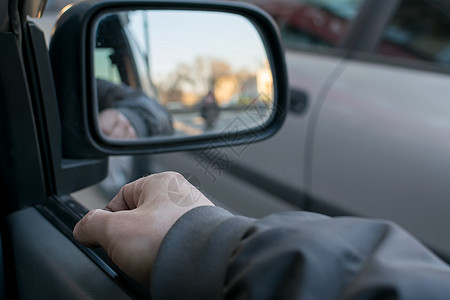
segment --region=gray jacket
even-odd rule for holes
[[[305,212],[289,212],[272,215],[258,220],[233,215],[218,207],[199,207],[185,214],[170,230],[159,251],[152,275],[151,288],[153,299],[349,299],[450,299],[450,268],[405,231],[390,222],[347,217],[331,218],[323,215]]]

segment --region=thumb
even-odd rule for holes
[[[96,209],[97,210],[92,210],[81,219],[74,227],[73,234],[76,240],[87,247],[91,247],[104,246],[106,241],[105,240],[105,234],[107,221],[112,213],[104,210]]]

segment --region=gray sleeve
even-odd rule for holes
[[[99,111],[109,108],[114,108],[120,111],[131,123],[137,133],[138,137],[145,137],[161,135],[168,135],[173,134],[172,116],[168,110],[154,99],[149,98],[142,90],[132,88],[125,85],[120,85],[101,79],[96,79],[98,100],[98,107]]]
[[[236,246],[253,220],[242,217],[235,217],[225,210],[215,207],[200,207],[189,212],[179,219],[166,236],[159,250],[155,264],[153,268],[151,285],[152,299],[222,299],[224,280],[229,258],[231,257]]]
[[[405,231],[390,222],[353,218],[330,218],[322,215],[304,212],[291,212],[274,215],[258,220],[234,216],[221,209],[212,207],[203,207],[194,210],[182,217],[169,232],[160,249],[152,277],[152,292],[155,299],[373,299],[447,299],[450,294],[450,268]]]
[[[124,115],[131,124],[135,130],[137,134],[137,137],[145,137],[150,136],[149,130],[147,124],[140,113],[134,109],[132,109],[125,107],[118,107],[117,110]]]
[[[161,105],[157,101],[144,96],[140,96],[121,100],[115,103],[114,107],[124,114],[132,124],[136,130],[139,137],[144,137],[162,135],[168,135],[173,134],[172,118],[170,113]]]

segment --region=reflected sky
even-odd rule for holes
[[[174,66],[180,63],[191,63],[198,57],[220,58],[228,62],[235,70],[246,69],[250,71],[255,71],[260,67],[267,56],[259,34],[251,23],[244,17],[226,13],[218,12],[163,11],[136,11],[129,14],[130,22],[128,26],[140,48],[145,51],[146,39],[146,27],[149,34],[151,71],[153,78],[161,77],[174,70]]]

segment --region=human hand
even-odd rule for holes
[[[100,112],[99,117],[99,125],[102,132],[107,136],[114,139],[127,140],[137,139],[137,134],[134,128],[130,122],[120,111],[116,109],[109,108]]]
[[[127,274],[145,286],[149,286],[150,282],[151,271],[158,251],[164,237],[175,222],[184,214],[194,208],[201,206],[214,206],[199,190],[193,186],[180,174],[173,172],[157,173],[125,185],[103,210],[99,209],[91,211],[76,224],[73,233],[76,240],[88,247],[95,247],[100,246],[105,249],[113,262]]]

